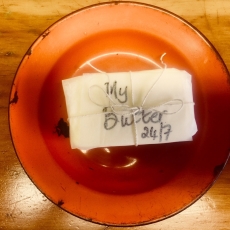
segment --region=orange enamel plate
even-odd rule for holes
[[[11,133],[14,146],[19,159],[23,167],[36,186],[53,202],[70,213],[84,219],[103,224],[128,226],[155,222],[174,215],[183,210],[198,199],[209,189],[220,173],[227,162],[230,146],[230,78],[226,66],[218,53],[209,41],[194,27],[176,15],[163,9],[149,5],[127,2],[117,2],[95,5],[76,11],[60,20],[45,31],[33,44],[25,55],[17,71],[12,87],[10,98],[9,116]],[[96,72],[91,67],[83,64],[92,59],[92,65],[106,72],[133,71],[155,68],[147,59],[156,61],[160,64],[160,57],[165,53],[164,61],[167,66],[185,70],[191,74],[195,107],[195,115],[198,127],[198,131],[190,142],[181,142],[175,143],[120,147],[97,148],[87,151],[82,151],[70,148],[69,130],[65,100],[61,81],[86,72]]]

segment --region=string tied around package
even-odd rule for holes
[[[137,115],[142,113],[143,110],[154,111],[164,114],[172,115],[177,113],[183,108],[184,104],[183,100],[179,99],[172,99],[158,105],[155,105],[148,107],[145,106],[146,101],[148,98],[153,89],[156,85],[163,75],[167,66],[163,61],[163,57],[167,54],[165,52],[161,57],[160,59],[161,63],[164,67],[159,67],[163,70],[161,72],[144,97],[144,98],[140,106],[135,106],[134,103],[134,94],[133,90],[132,73],[133,72],[129,71],[130,80],[131,84],[131,90],[132,106],[125,104],[121,104],[116,103],[109,93],[104,90],[103,88],[97,85],[96,84],[89,87],[89,91],[88,92],[90,100],[95,104],[103,108],[103,111],[107,111],[107,109],[110,109],[114,114],[119,115],[129,115],[133,117],[135,145],[138,146],[138,140],[137,119]],[[95,100],[92,94],[92,90],[93,88],[97,88],[101,90],[108,99],[109,101],[109,105],[105,105],[101,104],[96,101]],[[167,110],[161,111],[158,108],[165,105],[172,105],[174,104],[178,104],[181,106],[172,112],[168,112]],[[89,62],[86,63],[93,68],[98,72],[103,73],[107,75],[109,80],[109,76],[107,73],[100,70],[95,67]]]

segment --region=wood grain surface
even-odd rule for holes
[[[185,230],[183,229],[198,230],[204,229],[213,230],[225,230],[230,229],[230,162],[229,162],[213,187],[199,200],[191,206],[182,212],[172,217],[160,222],[148,225],[136,227],[115,227],[105,226],[88,222],[73,216],[62,210],[44,197],[29,179],[20,164],[16,156],[10,137],[8,121],[8,115],[9,95],[13,79],[18,66],[24,55],[35,39],[48,27],[53,23],[65,15],[85,6],[105,1],[91,0],[45,0],[41,1],[35,0],[0,0],[0,116],[0,229],[53,229],[78,229],[113,230],[117,229],[144,230],[152,230],[156,229],[160,230]],[[141,2],[152,4],[166,9],[175,13],[187,20],[200,30],[213,44],[219,52],[229,69],[230,69],[230,1],[226,0],[146,0]]]

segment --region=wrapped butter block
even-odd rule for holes
[[[194,107],[192,89],[191,76],[185,71],[178,70],[173,68],[167,68],[165,69],[150,70],[135,72],[103,73],[82,74],[84,75],[67,79],[62,81],[66,102],[70,132],[70,139],[71,147],[86,150],[99,147],[120,146],[154,144],[184,141],[191,141],[193,136],[197,131],[197,127],[194,114]]]

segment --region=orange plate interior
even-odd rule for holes
[[[196,29],[179,17],[167,11],[153,6],[127,2],[94,5],[75,12],[65,17],[46,30],[35,42],[27,52],[19,67],[13,83],[10,99],[10,126],[13,142],[18,156],[22,165],[35,185],[51,200],[65,210],[77,216],[94,222],[112,225],[132,225],[148,223],[161,220],[177,213],[190,205],[209,189],[223,168],[227,160],[230,147],[230,95],[229,74],[221,58],[212,45]],[[89,66],[79,70],[80,65],[93,58],[101,57],[91,64],[106,72],[152,69],[153,65],[143,59],[121,52],[144,56],[152,60],[158,61],[163,53],[167,53],[163,60],[168,66],[186,70],[192,75],[193,91],[198,131],[192,142],[168,143],[170,144],[123,147],[112,147],[95,149],[85,152],[70,149],[68,134],[67,113],[61,80],[87,72],[94,72]],[[117,55],[110,54],[115,52],[121,53]]]

